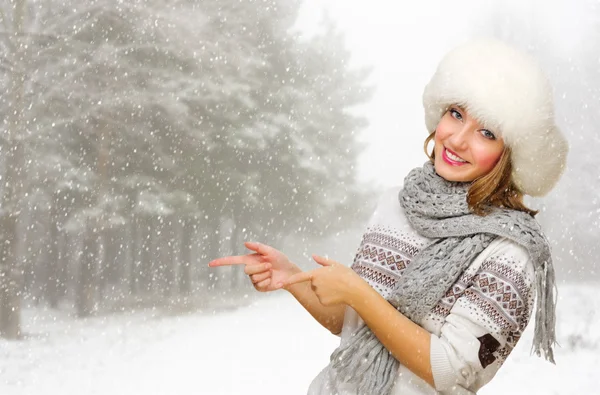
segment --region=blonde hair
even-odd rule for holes
[[[477,215],[484,216],[488,214],[490,206],[513,209],[525,212],[534,217],[538,212],[527,207],[523,202],[523,194],[515,185],[511,177],[512,172],[511,149],[505,145],[499,160],[493,169],[488,173],[474,180],[470,186],[467,195],[467,202],[470,209]],[[427,150],[429,142],[433,140],[435,136],[435,130],[426,139],[424,143],[424,152],[433,163],[435,159],[435,154],[433,148],[430,154]]]

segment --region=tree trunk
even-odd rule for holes
[[[104,247],[104,256],[102,268],[102,295],[114,295],[117,285],[119,282],[121,272],[120,267],[122,251],[122,246],[119,239],[119,236],[121,229],[116,229],[108,228],[103,231]]]
[[[236,221],[232,230],[231,239],[231,250],[233,255],[239,255],[243,254],[241,246],[243,242],[242,227],[237,223],[239,216],[234,220]],[[233,291],[239,290],[243,285],[243,281],[245,280],[244,265],[237,265],[232,267],[231,278],[231,287]]]
[[[85,228],[85,236],[83,246],[83,253],[80,260],[80,268],[79,272],[75,304],[76,304],[76,315],[81,318],[91,315],[94,309],[94,299],[95,294],[94,285],[94,274],[96,266],[97,252],[97,244],[96,235],[91,225],[87,224]]]
[[[162,257],[161,264],[163,267],[162,276],[164,280],[164,296],[168,297],[173,295],[175,276],[175,267],[177,258],[176,253],[176,241],[175,237],[176,231],[176,225],[174,222],[175,215],[172,215],[167,218],[165,224],[165,231],[162,233],[164,242],[160,244],[165,248],[161,255]]]
[[[18,269],[15,252],[16,244],[16,215],[4,213],[0,218],[0,230],[2,233],[2,242],[0,245],[0,335],[8,339],[17,339],[21,336],[20,319],[20,303],[21,275]]]
[[[56,269],[56,280],[57,278],[56,288],[58,303],[59,305],[61,300],[64,300],[67,294],[67,290],[68,288],[67,284],[69,280],[69,263],[68,250],[69,246],[67,243],[68,239],[66,233],[62,230],[58,232],[58,239],[57,243],[58,251],[58,259]]]
[[[150,216],[141,214],[139,218],[140,222],[140,237],[141,237],[139,249],[139,282],[138,280],[139,289],[142,294],[147,294],[151,291],[152,275],[152,262],[151,257],[152,235],[152,221]]]
[[[203,243],[203,252],[202,257],[205,257],[209,260],[215,259],[219,257],[221,240],[220,229],[220,219],[218,215],[214,214],[210,216],[207,225],[207,232],[206,243]],[[204,267],[202,273],[204,273],[205,280],[207,284],[207,289],[211,289],[219,287],[223,281],[219,280],[223,273],[222,268],[214,268],[209,271],[206,267]]]
[[[183,230],[181,236],[180,250],[181,252],[179,279],[179,293],[184,296],[189,296],[191,292],[191,262],[192,238],[194,231],[194,222],[191,217],[188,217],[183,220]]]
[[[57,198],[53,201],[56,205],[56,214],[52,225],[56,231],[56,259],[55,272],[56,286],[55,291],[56,293],[57,305],[67,296],[68,290],[68,285],[70,277],[70,260],[72,255],[70,249],[69,238],[67,234],[64,230],[65,219],[69,217],[75,208],[71,203],[74,199],[74,195],[72,191],[64,188],[57,193]]]
[[[160,217],[154,216],[154,215],[149,218],[148,235],[148,259],[147,259],[149,275],[149,283],[148,290],[153,294],[159,295],[157,278],[158,279],[160,275],[159,271],[160,265],[159,259],[160,243],[160,238],[159,238],[162,226]]]
[[[126,193],[127,198],[126,213],[126,217],[129,218],[128,224],[124,228],[123,236],[124,252],[124,270],[122,271],[124,284],[124,292],[133,295],[136,293],[135,275],[136,271],[137,251],[137,237],[135,208],[137,203],[137,191],[134,189],[129,189]]]
[[[130,241],[130,259],[131,261],[129,269],[129,290],[131,296],[139,294],[139,284],[140,254],[139,242],[140,238],[139,225],[139,221],[138,216],[134,214],[131,218],[130,225],[130,233],[129,237]]]
[[[166,235],[167,231],[167,217],[163,216],[156,216],[154,219],[154,227],[152,235],[153,243],[153,263],[154,295],[158,295],[163,296],[166,291],[166,274],[168,265],[167,261],[168,257],[166,253],[168,251],[167,244],[167,239]]]
[[[64,287],[62,297],[66,298],[70,293],[71,297],[77,297],[76,292],[78,281],[76,275],[79,270],[75,268],[78,263],[77,259],[79,246],[77,243],[79,238],[65,232],[62,233],[63,243],[62,264],[64,272],[65,278],[63,281],[62,286]]]
[[[2,237],[0,241],[2,258],[0,262],[0,335],[6,338],[15,339],[20,337],[20,320],[21,308],[20,297],[22,290],[22,270],[18,264],[16,251],[18,239],[17,235],[18,203],[22,193],[26,162],[24,157],[23,136],[24,123],[23,114],[25,109],[24,100],[24,84],[26,79],[25,68],[27,59],[22,50],[27,47],[24,31],[24,25],[26,10],[26,0],[17,0],[12,3],[13,18],[4,19],[4,26],[8,26],[8,19],[12,21],[12,30],[6,37],[12,42],[6,55],[15,65],[9,73],[9,90],[7,114],[7,148],[6,155],[7,170],[5,175],[3,195],[0,207],[2,211]]]
[[[231,237],[231,250],[233,255],[240,255],[245,254],[247,250],[243,244],[246,240],[245,237],[244,230],[250,228],[243,225],[246,223],[241,200],[237,199],[233,208],[233,227]],[[243,270],[243,266],[239,267],[234,266],[231,275],[231,285],[233,290],[240,290],[247,287],[251,283],[247,278]]]
[[[46,293],[46,298],[51,308],[57,308],[59,300],[58,293],[58,280],[57,276],[58,272],[59,250],[58,211],[58,204],[56,195],[54,195],[51,203],[50,218],[49,241],[46,268],[47,274],[45,287]]]

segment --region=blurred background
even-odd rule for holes
[[[567,172],[549,196],[529,201],[552,244],[558,279],[574,306],[598,301],[600,217],[600,1],[508,1],[476,0],[405,2],[374,0],[149,0],[129,2],[118,0],[1,0],[0,13],[0,337],[0,393],[36,393],[24,385],[47,366],[36,341],[54,339],[57,345],[97,332],[112,322],[132,322],[135,313],[168,318],[216,313],[252,305],[257,296],[240,267],[209,269],[205,264],[219,256],[246,253],[242,241],[253,240],[276,246],[304,268],[312,268],[311,253],[319,253],[350,265],[377,196],[387,188],[400,184],[408,171],[426,161],[422,146],[426,133],[421,101],[422,90],[446,51],[471,37],[483,35],[501,38],[538,57],[555,87],[556,117],[571,146]],[[573,348],[600,349],[600,341],[585,331],[598,320],[591,309],[573,316],[588,323],[562,339]],[[107,345],[96,345],[100,353]]]

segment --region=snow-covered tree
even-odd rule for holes
[[[3,9],[3,22],[22,19],[22,24],[3,36],[0,80],[10,93],[0,105],[0,111],[5,114],[7,133],[2,148],[25,153],[4,157],[7,178],[21,180],[3,187],[5,218],[16,219],[14,202],[28,195],[28,204],[44,214],[33,216],[31,208],[22,219],[48,231],[42,240],[29,239],[33,249],[21,247],[25,257],[33,256],[28,250],[40,252],[26,267],[41,284],[41,294],[55,308],[66,295],[74,295],[78,314],[89,315],[106,293],[143,297],[172,294],[175,282],[188,295],[193,289],[193,259],[207,260],[221,253],[239,252],[244,238],[259,237],[266,242],[278,242],[288,235],[326,234],[347,225],[338,220],[342,213],[356,214],[362,197],[356,186],[355,169],[359,149],[354,138],[366,122],[351,109],[369,97],[364,85],[365,71],[350,71],[342,37],[329,26],[324,33],[305,43],[290,31],[298,12],[299,2],[272,0],[259,7],[253,1],[152,1],[125,3],[115,0],[97,0],[88,2],[20,0],[20,6]],[[13,273],[14,280],[2,282],[5,296],[19,294],[21,265],[4,260],[3,273]],[[6,296],[3,311],[14,311],[19,298]],[[230,225],[231,238],[226,246],[220,231]],[[199,271],[201,284],[208,285],[207,273]],[[238,286],[236,275],[231,283],[224,286]],[[191,248],[198,237],[199,248]]]

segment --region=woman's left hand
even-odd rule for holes
[[[283,284],[284,286],[309,281],[312,289],[315,293],[322,305],[327,306],[342,304],[351,304],[352,297],[356,295],[357,287],[361,285],[364,281],[359,275],[350,268],[328,258],[312,255],[313,259],[323,267],[309,271],[295,274],[289,277]]]

